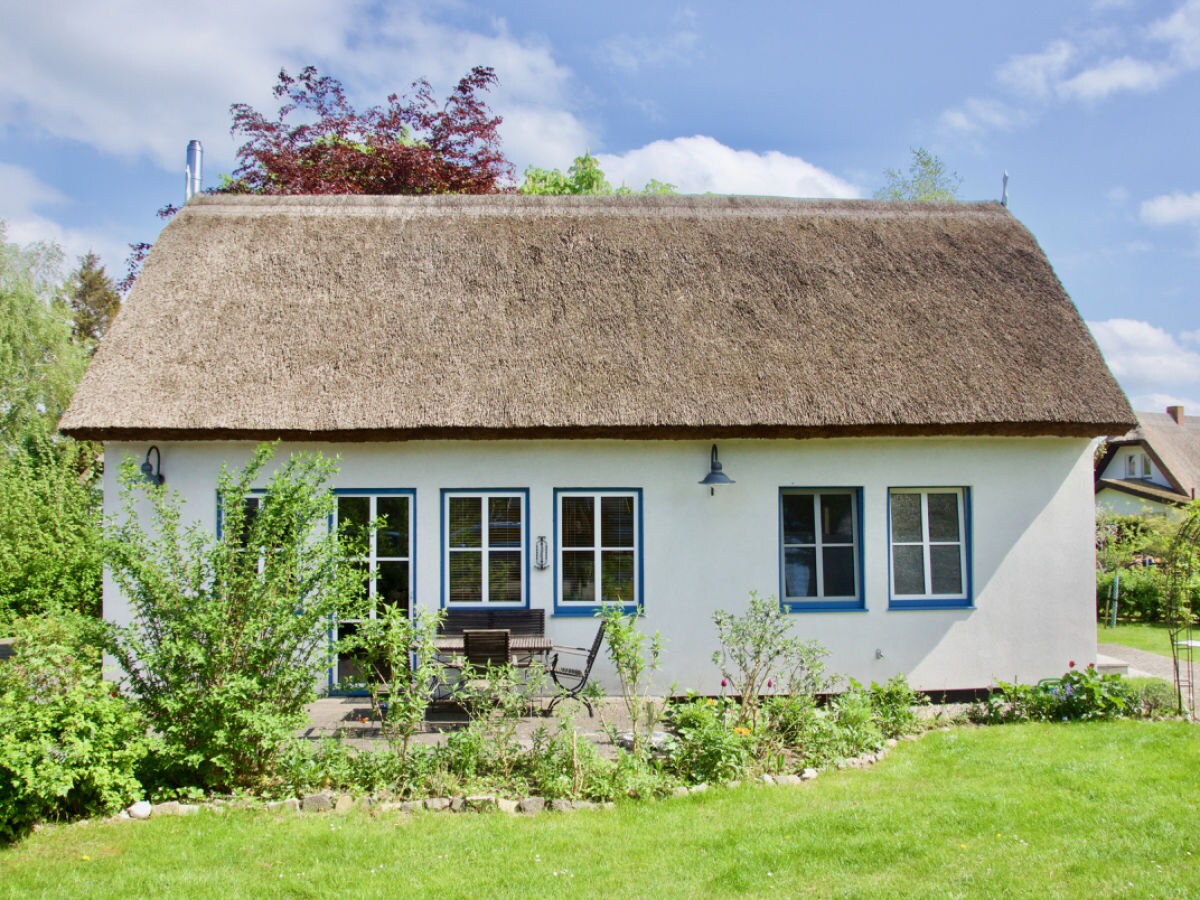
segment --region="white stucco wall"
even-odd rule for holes
[[[1118,515],[1164,515],[1176,518],[1180,517],[1181,512],[1180,507],[1171,504],[1159,503],[1109,488],[1105,488],[1095,494],[1096,507],[1098,512],[1102,511]]]
[[[720,678],[710,659],[717,645],[710,615],[719,607],[740,612],[751,589],[777,596],[780,589],[779,491],[781,487],[862,487],[866,610],[793,613],[796,632],[828,646],[830,669],[868,683],[903,671],[917,688],[931,689],[980,687],[1000,679],[1029,681],[1063,672],[1069,659],[1085,664],[1095,657],[1092,459],[1088,440],[1053,438],[906,438],[900,439],[720,440],[720,459],[736,484],[711,494],[697,483],[708,471],[710,441],[518,441],[284,445],[280,452],[303,449],[343,456],[336,488],[412,488],[415,492],[415,606],[437,607],[441,594],[440,490],[444,488],[529,488],[529,544],[543,534],[554,548],[552,499],[554,487],[643,489],[645,629],[662,632],[666,661],[658,683],[716,693]],[[888,487],[969,487],[974,608],[945,610],[888,609]],[[167,485],[185,497],[188,515],[215,528],[215,480],[222,461],[238,466],[251,455],[250,443],[159,443]],[[556,643],[587,645],[596,629],[594,620],[547,615],[548,630]],[[147,443],[106,445],[105,512],[116,512],[115,472],[123,455],[145,456]],[[552,611],[554,569],[530,572],[530,605]],[[109,579],[105,581],[105,616],[124,622],[129,610]],[[598,672],[611,683],[606,665]]]
[[[1132,478],[1142,479],[1155,486],[1171,489],[1172,486],[1158,466],[1153,463],[1140,445],[1119,448],[1101,474],[1101,478],[1121,480]],[[1130,458],[1134,459],[1132,469],[1130,467]]]

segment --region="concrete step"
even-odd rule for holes
[[[1116,674],[1124,676],[1129,675],[1129,664],[1118,658],[1098,653],[1096,661],[1096,668],[1100,674]]]

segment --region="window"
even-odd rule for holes
[[[364,569],[372,571],[374,575],[366,581],[367,596],[371,599],[368,615],[372,618],[389,607],[399,607],[407,612],[411,609],[412,579],[412,492],[363,493],[338,490],[336,494],[336,510],[334,527],[353,536],[362,537],[366,552],[356,563]],[[352,659],[340,655],[335,664],[334,680],[339,683],[346,681],[361,681],[362,676]],[[346,619],[335,623],[334,639],[353,633],[361,619]],[[367,529],[373,521],[376,527]]]
[[[1126,478],[1132,479],[1138,477],[1137,466],[1137,456],[1132,453],[1125,457]]]
[[[1142,462],[1142,477],[1145,479],[1151,479],[1153,476],[1153,471],[1150,459],[1147,454],[1142,454],[1141,458]]]
[[[500,491],[478,492],[443,491],[444,605],[492,604],[513,606],[527,604],[526,541],[525,515],[527,491]]]
[[[970,606],[966,532],[968,492],[965,488],[895,488],[890,491],[889,504],[890,536],[891,607]]]
[[[862,608],[859,536],[861,525],[859,520],[860,494],[859,489],[783,489],[781,493],[781,561],[784,605],[791,610],[813,609]]]
[[[637,489],[561,489],[555,491],[556,613],[590,615],[600,603],[619,604],[627,610],[635,609],[641,605],[641,491]]]

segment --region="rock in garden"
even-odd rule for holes
[[[552,800],[548,803],[548,807],[554,811],[567,812],[575,811],[576,807],[574,802],[568,799],[558,798]]]
[[[427,798],[424,802],[425,808],[432,811],[443,811],[451,808],[451,803],[450,799],[438,797],[439,798]]]
[[[686,796],[689,792],[687,787],[682,785],[678,785],[672,789],[672,796]]]
[[[660,731],[653,731],[649,737],[642,737],[642,744],[655,751],[662,750],[672,739],[668,733]],[[618,735],[617,744],[624,749],[633,751],[634,737],[632,732],[626,732]]]
[[[180,804],[179,815],[192,815],[196,814],[200,811],[200,807],[196,805],[184,805]],[[297,805],[291,808],[298,809],[298,802],[294,798],[289,801],[285,801],[285,807],[288,802]]]
[[[421,800],[407,800],[401,802],[399,805],[399,809],[405,812],[413,813],[425,807]]]
[[[898,745],[898,741],[894,738],[890,738],[885,741],[887,747],[892,748],[896,747]]]
[[[147,801],[138,801],[129,806],[126,810],[132,819],[145,820],[151,816],[152,808],[151,804]]]
[[[597,806],[594,802],[585,800],[574,801],[574,808],[577,810],[593,809]]]
[[[151,808],[151,816],[170,816],[181,815],[181,804],[176,801],[167,801],[161,803],[153,804]]]
[[[355,804],[354,798],[348,794],[342,794],[338,796],[333,808],[335,812],[343,813],[349,811]]]
[[[706,783],[702,783],[700,784],[694,785],[689,788],[689,793],[701,793],[707,791],[710,786]]]
[[[303,798],[302,805],[303,810],[311,812],[324,812],[333,809],[333,800],[330,794],[326,792],[319,792],[319,793],[308,795]]]
[[[468,811],[481,812],[497,808],[497,798],[489,795],[476,795],[464,798],[464,809]]]
[[[760,781],[766,784],[775,784],[775,779],[771,774],[764,773],[759,776]]]
[[[804,769],[800,776],[802,780],[811,780],[818,777],[818,770],[810,767]]]
[[[545,807],[545,800],[540,797],[526,797],[517,802],[517,807],[520,812],[526,814],[541,813]]]
[[[465,807],[465,799],[461,797],[455,797],[450,799],[449,809],[453,812],[462,812]]]
[[[508,814],[515,814],[518,810],[518,805],[517,801],[505,798],[497,798],[497,808],[501,811]]]
[[[802,783],[800,776],[793,774],[782,774],[774,776],[776,784],[787,785],[796,785]]]

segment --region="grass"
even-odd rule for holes
[[[1184,896],[1200,885],[1200,848],[1196,848],[1194,817],[1184,798],[1200,796],[1200,729],[1186,723],[1113,722],[1072,725],[1020,725],[935,732],[899,747],[871,770],[834,771],[803,787],[744,786],[659,802],[621,804],[617,808],[533,817],[370,814],[312,815],[248,812],[51,827],[0,853],[0,896],[324,896],[566,896],[883,895]]]
[[[1101,643],[1113,643],[1157,654],[1168,658],[1172,656],[1168,630],[1165,625],[1142,623],[1122,623],[1113,628],[1098,624],[1097,641]]]

